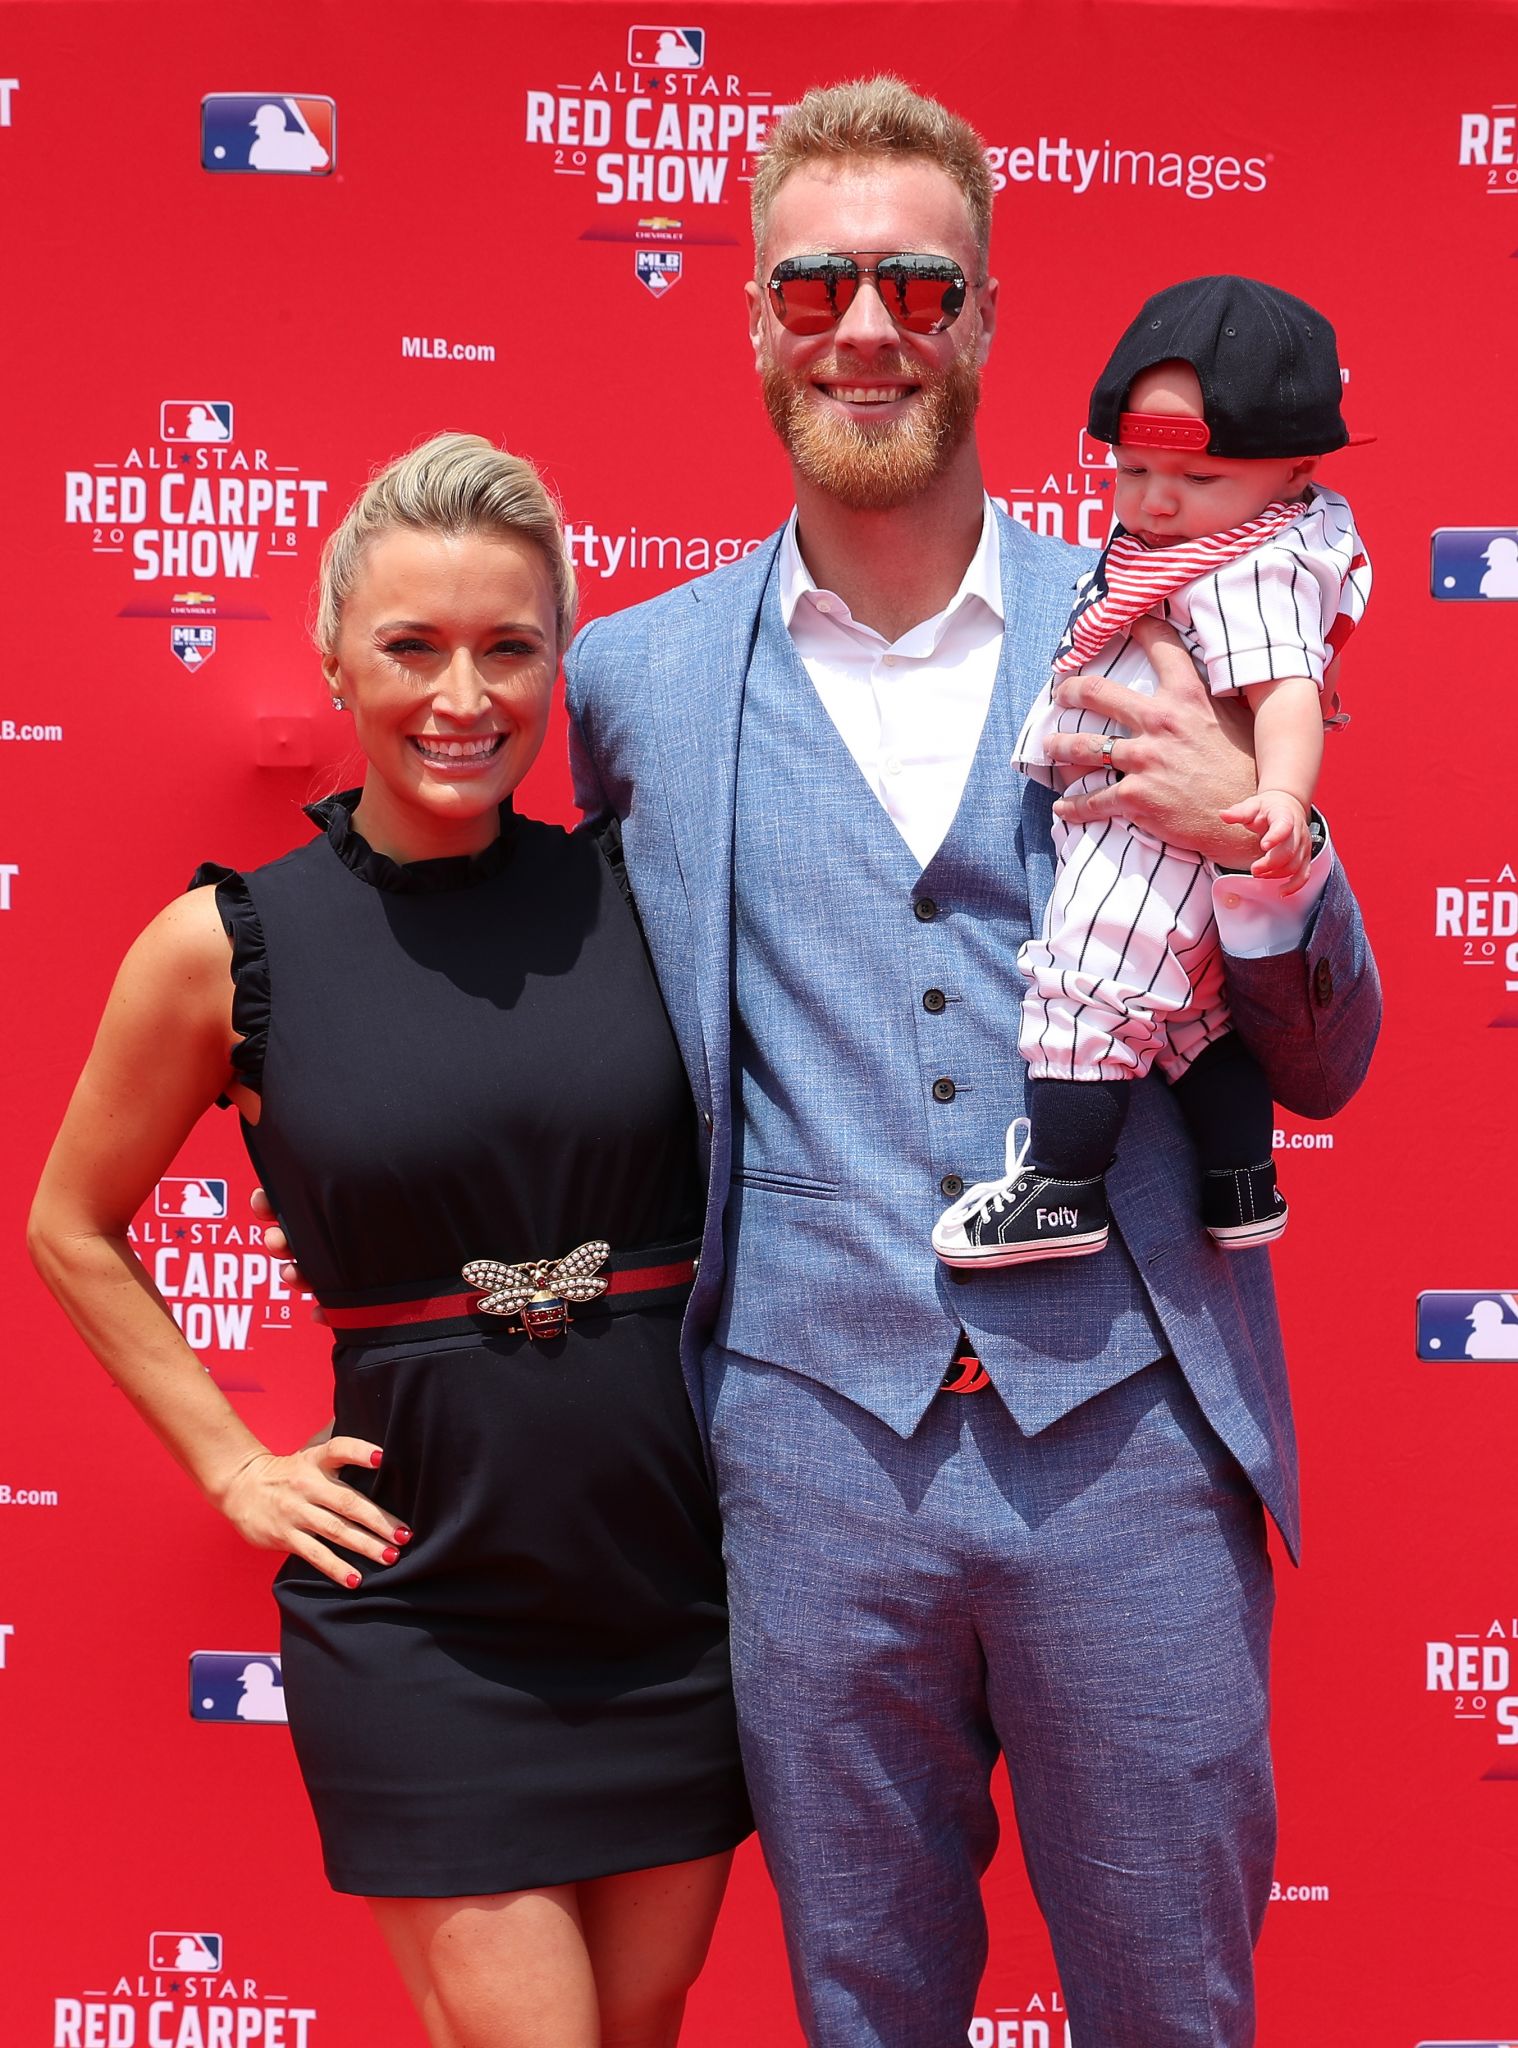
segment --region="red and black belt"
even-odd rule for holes
[[[572,1322],[684,1303],[695,1277],[699,1240],[618,1253],[596,1240],[564,1256],[509,1264],[491,1259],[470,1260],[460,1272],[429,1282],[413,1282],[380,1289],[323,1293],[318,1298],[326,1321],[341,1343],[372,1344],[496,1332],[544,1340],[559,1336]]]

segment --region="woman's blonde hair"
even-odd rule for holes
[[[324,544],[319,572],[313,637],[324,658],[335,652],[343,607],[356,582],[365,548],[379,534],[399,528],[450,536],[472,533],[520,537],[539,548],[549,568],[554,589],[559,648],[563,648],[572,632],[577,602],[576,582],[559,509],[531,462],[497,447],[480,435],[442,432],[376,472]]]
[[[777,190],[794,171],[811,162],[876,157],[917,157],[935,164],[951,178],[964,194],[982,268],[988,264],[993,185],[982,139],[968,122],[892,75],[883,75],[811,89],[785,113],[772,131],[757,164],[750,194],[756,256],[761,262],[770,212]]]

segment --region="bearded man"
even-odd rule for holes
[[[992,191],[981,142],[965,123],[891,79],[810,92],[776,129],[752,188],[758,271],[746,294],[763,396],[794,468],[796,512],[745,561],[584,630],[568,661],[572,742],[582,807],[622,818],[628,871],[705,1126],[711,1200],[685,1355],[725,1517],[737,1693],[747,1769],[784,1917],[804,2028],[816,2048],[918,2048],[964,2041],[987,1944],[979,1883],[996,1843],[990,1773],[1006,1754],[1022,1841],[1080,2048],[1239,2048],[1253,2040],[1252,1950],[1270,1887],[1275,1822],[1266,1726],[1271,1583],[1263,1513],[1296,1543],[1292,1424],[1266,1252],[1219,1253],[1195,1224],[1197,1167],[1163,1081],[1136,1083],[1125,1151],[1108,1178],[1114,1240],[1102,1257],[963,1274],[937,1264],[928,1237],[943,1202],[1001,1173],[1004,1125],[1022,1098],[1015,965],[1052,884],[1049,793],[1008,766],[1015,733],[1048,668],[1087,556],[1009,522],[985,496],[973,424],[999,303],[987,262]],[[1326,842],[1299,896],[1233,872],[1215,886],[1233,1018],[1284,1102],[1305,1116],[1331,1115],[1360,1083],[1378,1027],[1378,987],[1350,891]],[[1082,677],[1066,698],[1119,720],[1119,784],[1065,808],[1081,818],[1116,810],[1229,870],[1247,870],[1256,846],[1217,815],[1254,788],[1247,738],[1222,727],[1179,645],[1157,628],[1155,699]],[[1035,349],[1058,338],[1058,315],[1043,306],[1020,324],[1015,374],[1036,403]],[[1075,770],[1097,766],[1099,735],[1058,742]]]

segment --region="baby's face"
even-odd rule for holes
[[[1273,501],[1298,497],[1316,458],[1257,460],[1226,459],[1198,451],[1119,445],[1113,449],[1116,462],[1115,511],[1123,526],[1153,547],[1165,547],[1232,528],[1258,516]],[[1125,410],[1203,419],[1202,392],[1191,366],[1179,362],[1159,365],[1136,378],[1127,395]]]

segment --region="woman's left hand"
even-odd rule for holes
[[[337,1476],[346,1467],[378,1468],[382,1460],[381,1447],[354,1437],[340,1436],[284,1456],[263,1449],[247,1457],[215,1494],[217,1505],[250,1544],[299,1556],[338,1585],[355,1588],[361,1575],[329,1546],[335,1544],[381,1565],[394,1564],[411,1533],[373,1501]]]

